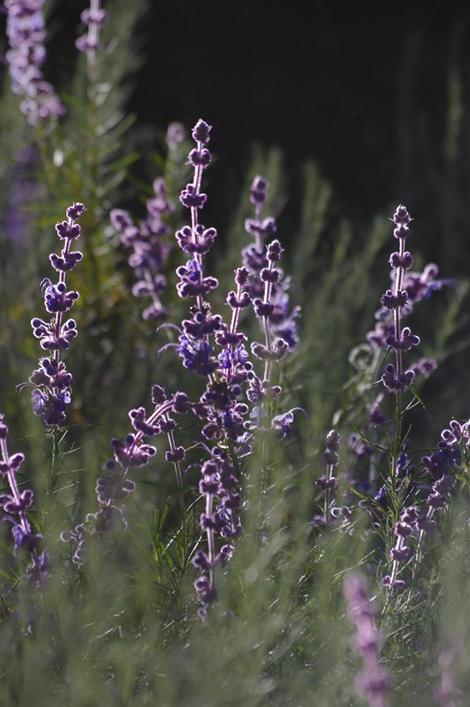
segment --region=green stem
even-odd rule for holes
[[[52,495],[55,491],[57,483],[58,470],[59,454],[59,450],[58,435],[59,431],[56,427],[52,428],[50,433],[51,437],[51,464],[49,484],[49,495]]]

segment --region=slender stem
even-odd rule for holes
[[[325,491],[324,510],[325,524],[328,525],[329,518],[330,500],[330,489],[328,485]],[[329,483],[331,479],[333,469],[332,465],[327,465],[327,473],[326,475],[327,479],[327,483]]]
[[[51,495],[54,493],[56,486],[58,461],[59,457],[58,450],[58,445],[57,436],[59,431],[57,427],[53,427],[50,431],[51,437],[51,468],[49,486],[49,492]]]
[[[423,546],[425,531],[424,529],[421,529],[419,533],[416,550],[415,557],[415,567],[417,567],[422,560]],[[429,506],[426,516],[426,521],[430,521],[433,517],[434,513],[434,508],[431,506]]]
[[[214,529],[208,526],[207,531],[208,557],[210,566],[208,574],[209,574],[209,581],[211,589],[215,592],[215,580],[213,567],[215,559],[215,546]],[[206,515],[208,519],[212,517],[213,501],[213,494],[207,492],[206,497]]]
[[[54,333],[56,338],[59,338],[63,317],[63,312],[59,311],[55,313],[54,326]],[[72,239],[70,238],[66,238],[61,254],[65,261],[71,249]],[[59,284],[66,284],[66,270],[61,270],[59,274]],[[60,349],[58,348],[53,351],[53,359],[58,363],[60,359]],[[67,220],[70,229],[74,223],[73,219],[69,218]],[[57,392],[56,388],[54,392]]]
[[[182,526],[184,548],[186,548],[187,533],[186,520],[186,513],[183,489],[183,476],[180,462],[176,460],[172,462],[175,470],[176,479],[179,492],[178,497]],[[168,430],[167,436],[169,447],[172,454],[175,454],[176,448],[175,440],[173,430]],[[169,420],[169,416],[165,413],[164,418],[167,422]]]
[[[392,569],[390,577],[390,588],[393,589],[393,584],[397,577],[399,569],[399,561],[396,559],[394,559],[392,565]],[[396,541],[394,548],[397,550],[401,550],[403,543],[403,537],[400,535],[398,535]]]
[[[263,317],[263,327],[265,338],[265,344],[267,352],[271,352],[272,338],[268,317]],[[272,294],[273,283],[266,280],[264,288],[264,295],[263,304],[269,304],[271,300]],[[272,368],[272,360],[266,358],[264,370],[264,381],[269,382],[270,380]],[[268,268],[270,272],[274,269],[274,262],[270,260]]]
[[[191,223],[192,239],[195,244],[198,244],[197,228],[199,221],[198,208],[192,206],[190,210],[191,216]],[[200,165],[195,166],[192,185],[196,194],[200,193],[203,169],[204,168]],[[200,267],[200,277],[203,278],[202,267],[202,255],[199,253],[194,253],[194,259]],[[198,308],[202,310],[204,301],[202,296],[198,295],[196,299]],[[203,147],[203,143],[197,141],[197,150],[200,151]]]
[[[394,492],[396,491],[397,472],[398,460],[401,448],[402,430],[402,391],[397,390],[395,400],[395,435],[392,459],[392,474],[391,474]],[[394,309],[394,336],[396,342],[400,342],[401,336],[401,307],[399,306]],[[398,346],[395,351],[396,378],[400,381],[403,371],[403,352]],[[397,269],[394,288],[394,295],[397,297],[403,286],[404,269],[401,263]],[[399,238],[399,251],[400,261],[402,260],[405,250],[405,238]]]

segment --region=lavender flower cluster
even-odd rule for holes
[[[10,48],[7,52],[6,56],[12,83],[12,91],[22,97],[20,106],[21,110],[26,116],[29,123],[34,126],[45,120],[61,117],[64,113],[64,108],[52,85],[45,80],[41,68],[46,56],[44,44],[46,36],[43,8],[45,0],[5,0],[5,7],[7,11],[7,23],[6,30]]]
[[[78,222],[86,207],[77,201],[66,209],[66,220],[55,224],[56,232],[63,245],[60,255],[54,252],[49,255],[51,265],[58,274],[58,280],[55,284],[47,277],[42,283],[45,310],[51,319],[33,318],[31,322],[34,336],[39,340],[41,348],[51,355],[40,359],[39,366],[31,375],[28,381],[35,386],[32,394],[33,412],[42,418],[47,427],[54,427],[62,425],[66,418],[66,407],[71,401],[71,387],[73,379],[61,357],[61,353],[69,348],[71,343],[78,334],[77,325],[74,319],[64,320],[64,315],[71,310],[79,296],[76,290],[67,290],[66,276],[82,259],[82,252],[72,250],[74,242],[81,236],[81,228]]]
[[[462,424],[455,420],[451,420],[448,428],[443,430],[437,448],[429,455],[423,457],[421,461],[422,467],[421,474],[417,475],[418,481],[412,482],[413,496],[409,488],[408,498],[415,500],[403,508],[399,520],[394,527],[395,543],[390,553],[392,562],[391,574],[384,577],[384,585],[396,591],[404,590],[407,585],[405,579],[399,573],[414,554],[420,560],[425,536],[433,533],[436,528],[435,514],[446,509],[450,494],[456,483],[456,474],[461,467],[462,456],[461,449],[462,444],[467,445],[470,435],[468,423]],[[414,537],[416,541],[414,550],[409,541]],[[403,482],[407,481],[403,476]]]
[[[380,448],[380,429],[391,423],[385,404],[389,394],[393,394],[395,399],[395,421],[402,416],[402,394],[412,386],[419,377],[428,378],[437,367],[437,361],[428,357],[421,357],[405,367],[403,354],[416,348],[420,342],[419,337],[413,334],[409,326],[403,326],[403,320],[411,315],[417,302],[429,299],[433,294],[453,281],[438,278],[438,266],[429,263],[422,272],[411,272],[412,257],[406,246],[412,219],[405,206],[399,205],[392,219],[395,227],[393,233],[399,247],[389,258],[392,287],[386,290],[381,299],[382,306],[375,314],[376,322],[375,329],[367,334],[368,344],[358,348],[370,352],[370,359],[364,370],[375,379],[377,367],[391,351],[395,361],[386,364],[381,376],[382,389],[367,406],[366,418],[362,424],[362,433],[355,432],[349,436],[348,445],[357,466],[356,475],[363,476],[368,466],[367,481],[363,478],[357,482],[364,490],[369,490],[376,478],[375,459],[371,442],[375,439]],[[396,477],[398,470],[398,457],[406,451],[400,448],[395,460],[395,468],[392,475]],[[381,502],[385,486],[381,487],[375,499]],[[373,385],[369,384],[369,388],[373,390]],[[397,435],[401,425],[397,426]]]
[[[173,465],[184,505],[183,481],[188,460],[187,449],[176,442],[177,416],[191,412],[199,421],[202,439],[195,446],[204,450],[204,457],[188,467],[200,469],[199,492],[205,506],[198,521],[207,546],[195,550],[193,562],[200,574],[194,583],[203,618],[217,595],[215,571],[229,561],[235,549],[234,540],[242,532],[241,516],[242,500],[239,475],[243,459],[252,452],[255,431],[276,432],[282,439],[290,432],[297,407],[275,416],[273,412],[282,392],[276,367],[298,344],[298,308],[290,304],[290,280],[279,266],[283,252],[274,217],[264,215],[268,192],[268,181],[256,175],[249,192],[255,215],[245,221],[245,230],[254,240],[242,250],[242,265],[235,270],[235,286],[224,298],[229,309],[227,320],[213,309],[210,299],[220,282],[206,270],[207,257],[217,239],[217,229],[203,224],[202,215],[208,196],[203,190],[203,177],[213,158],[209,149],[212,127],[200,119],[191,131],[195,145],[187,157],[194,174],[180,193],[180,203],[189,213],[189,223],[176,230],[176,242],[187,261],[176,269],[178,297],[191,302],[188,316],[182,321],[174,347],[184,367],[197,373],[204,387],[195,403],[183,392],[170,393],[160,385],[152,386],[152,412],[138,406],[128,412],[132,429],[124,439],[112,439],[113,454],[96,483],[97,510],[63,537],[73,542],[73,562],[82,564],[86,532],[101,535],[120,524],[125,525],[124,502],[135,486],[129,470],[143,468],[158,455],[153,439],[162,434],[168,442],[164,460]],[[52,253],[49,261],[59,274],[57,283],[43,280],[44,303],[51,320],[32,319],[33,333],[49,356],[42,359],[29,379],[33,386],[33,409],[49,428],[64,424],[73,380],[60,356],[78,334],[75,319],[63,320],[78,298],[78,291],[67,289],[66,276],[83,257],[71,248],[82,232],[78,221],[86,207],[76,202],[66,210],[67,219],[55,226],[63,245],[60,254]],[[435,513],[446,506],[460,463],[460,445],[468,440],[467,426],[453,420],[443,434],[437,450],[423,460],[422,482],[409,480],[410,459],[401,447],[394,469],[397,492],[407,483],[411,488],[394,529],[394,544],[390,551],[391,569],[383,583],[392,590],[404,589],[403,569],[414,554],[408,538],[416,536],[416,556],[420,554],[424,534],[433,530]],[[421,273],[411,273],[412,258],[406,247],[411,218],[405,207],[399,205],[393,218],[399,249],[391,255],[392,287],[385,292],[375,331],[368,338],[373,347],[393,350],[396,361],[386,366],[382,376],[385,391],[398,396],[411,386],[417,373],[428,375],[435,363],[425,358],[405,368],[402,354],[419,345],[419,338],[401,323],[411,312],[414,304],[442,286],[435,266],[429,266]],[[162,319],[167,314],[160,298],[166,286],[164,272],[170,250],[168,216],[175,208],[168,198],[163,178],[154,181],[154,196],[147,201],[147,216],[137,226],[127,210],[113,209],[110,219],[124,246],[132,249],[129,262],[138,277],[132,293],[152,300],[143,313],[144,319]],[[323,494],[322,528],[344,515],[344,526],[351,524],[351,508],[337,506],[337,472],[339,461],[340,434],[334,428],[326,435],[325,472],[315,483]],[[383,704],[386,682],[379,668],[377,642],[363,653],[372,682],[364,677],[363,692],[373,704]],[[355,589],[345,589],[349,600],[362,596],[362,610],[354,610],[359,634],[376,631],[371,610],[365,605],[364,590],[356,580]],[[252,312],[257,319],[263,340],[250,343],[240,324]],[[369,459],[372,450],[358,433],[348,439],[357,459]],[[371,424],[384,425],[385,417],[381,409],[384,393],[379,393],[370,410]],[[374,499],[379,506],[387,494],[385,483]],[[21,512],[26,511],[33,498],[27,492]],[[7,472],[15,504],[17,494]],[[26,515],[16,526],[26,528]]]
[[[353,647],[362,659],[363,669],[357,678],[356,685],[359,695],[367,701],[370,707],[385,707],[390,684],[389,672],[380,664],[380,652],[383,638],[375,623],[375,609],[368,596],[367,582],[364,576],[358,573],[349,573],[346,578],[343,585],[343,589],[347,604],[348,616],[356,629],[356,635],[353,642]]]
[[[3,515],[2,520],[11,524],[13,540],[15,549],[23,549],[29,554],[29,563],[27,571],[28,576],[36,582],[41,582],[47,574],[48,558],[46,551],[40,552],[39,548],[42,536],[33,529],[28,519],[27,512],[32,506],[34,499],[34,495],[31,489],[27,488],[21,491],[17,479],[17,474],[25,459],[22,453],[9,454],[8,445],[9,430],[3,414],[0,414],[0,478],[6,480],[9,491],[0,495],[0,505]]]
[[[204,273],[204,257],[211,250],[218,233],[214,227],[207,228],[200,222],[199,215],[207,200],[207,195],[201,191],[203,173],[212,160],[208,146],[212,127],[200,119],[191,133],[197,146],[189,152],[188,160],[194,170],[193,181],[182,190],[180,197],[181,204],[190,211],[191,225],[182,227],[176,234],[178,245],[188,258],[186,264],[177,268],[178,282],[177,288],[180,298],[196,300],[190,309],[191,317],[183,321],[177,351],[185,368],[195,371],[206,379],[206,386],[194,411],[203,422],[202,435],[212,446],[210,459],[202,463],[199,489],[205,500],[205,509],[200,518],[200,525],[207,538],[207,552],[199,550],[194,559],[194,565],[203,572],[196,581],[195,586],[201,605],[199,612],[203,617],[216,595],[214,568],[231,557],[233,547],[228,541],[238,535],[241,529],[239,517],[240,497],[233,459],[241,457],[249,451],[249,442],[253,426],[248,417],[249,407],[241,398],[254,371],[245,345],[247,338],[239,329],[240,312],[250,305],[250,296],[244,289],[248,276],[246,268],[239,268],[235,275],[237,290],[229,293],[226,300],[232,312],[229,326],[220,315],[214,313],[206,298],[219,284],[217,279]],[[223,543],[219,551],[216,547],[216,535],[221,537]]]
[[[239,513],[241,502],[234,462],[250,452],[253,431],[257,427],[266,431],[273,429],[283,437],[289,432],[294,420],[294,409],[269,419],[267,403],[281,394],[281,386],[272,382],[272,366],[298,345],[298,335],[295,321],[299,313],[297,307],[290,311],[288,293],[290,283],[278,266],[283,250],[278,239],[265,244],[265,240],[276,232],[276,223],[273,217],[262,218],[262,210],[267,198],[268,182],[259,176],[254,179],[250,192],[250,199],[255,208],[255,218],[246,220],[246,229],[255,242],[242,251],[243,264],[235,272],[236,288],[228,293],[226,301],[231,310],[230,323],[225,323],[222,316],[214,313],[207,298],[219,285],[218,280],[205,272],[204,258],[210,251],[217,237],[217,229],[202,225],[200,216],[208,198],[202,190],[202,177],[212,158],[209,147],[211,128],[205,121],[199,120],[191,133],[196,145],[189,153],[188,162],[194,168],[193,179],[181,192],[180,203],[190,211],[190,225],[185,226],[176,233],[177,244],[188,258],[187,262],[176,270],[179,280],[177,287],[180,298],[195,300],[190,310],[191,317],[183,321],[177,351],[185,368],[195,371],[206,379],[206,386],[195,409],[203,423],[202,434],[206,441],[213,444],[210,460],[202,463],[200,489],[205,499],[205,512],[201,515],[200,524],[207,537],[207,552],[199,550],[193,563],[203,572],[194,585],[201,603],[200,613],[203,617],[216,595],[214,573],[215,566],[231,557],[234,546],[226,542],[241,532]],[[251,342],[251,354],[264,364],[261,376],[257,374],[247,348],[247,337],[240,329],[240,316],[251,306],[259,319],[265,342]],[[220,550],[216,549],[216,535],[222,539]]]
[[[167,286],[167,281],[163,271],[172,247],[166,238],[170,233],[170,228],[166,221],[166,217],[174,211],[174,206],[167,196],[165,184],[163,178],[158,178],[153,182],[154,196],[148,200],[146,205],[147,213],[146,218],[136,224],[128,212],[121,209],[112,209],[110,216],[112,226],[120,235],[123,246],[132,250],[128,263],[134,271],[137,280],[132,289],[133,296],[148,298],[152,301],[143,311],[142,316],[145,320],[154,319],[165,319],[167,312],[162,302],[161,297]]]

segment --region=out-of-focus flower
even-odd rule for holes
[[[7,11],[7,22],[6,31],[10,47],[6,54],[7,61],[11,78],[13,92],[22,97],[20,106],[29,123],[34,126],[44,121],[62,116],[65,110],[52,85],[44,79],[41,67],[46,57],[45,43],[46,33],[43,11],[44,0],[5,0],[5,7]]]

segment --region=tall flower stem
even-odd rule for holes
[[[85,210],[85,206],[77,202],[68,207],[66,211],[67,219],[56,224],[56,232],[63,245],[59,254],[54,252],[48,257],[53,268],[58,274],[58,281],[53,284],[49,278],[44,279],[42,284],[45,310],[51,317],[48,321],[35,317],[31,322],[34,336],[39,340],[42,350],[51,354],[39,360],[39,367],[31,375],[28,381],[35,386],[32,394],[33,412],[41,417],[48,428],[60,427],[66,420],[66,406],[71,402],[71,386],[73,379],[61,358],[62,352],[68,349],[78,333],[75,319],[64,320],[64,314],[72,309],[79,296],[78,292],[73,290],[67,291],[67,275],[83,257],[81,252],[72,250],[72,243],[81,236],[81,229],[78,221]]]
[[[387,364],[382,375],[382,381],[387,392],[394,394],[394,439],[391,451],[391,465],[389,493],[392,499],[392,505],[396,506],[399,475],[399,461],[403,451],[403,393],[410,388],[415,378],[414,369],[404,370],[403,359],[403,352],[408,351],[420,343],[419,337],[413,334],[409,327],[402,327],[402,315],[410,299],[408,289],[404,287],[405,271],[412,266],[412,257],[405,247],[412,219],[406,208],[400,204],[391,218],[395,226],[393,233],[399,244],[399,249],[391,254],[389,261],[392,271],[393,289],[388,289],[381,298],[383,309],[380,315],[383,321],[393,312],[393,324],[392,333],[385,337],[385,342],[395,353],[395,364]],[[394,526],[395,542],[390,551],[392,562],[390,575],[384,577],[384,583],[390,590],[401,589],[405,586],[401,579],[397,579],[399,563],[404,561],[411,555],[411,549],[404,544],[404,539],[410,534],[414,517],[410,507],[397,518]]]

